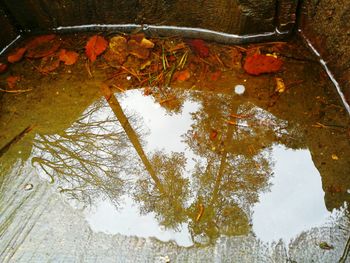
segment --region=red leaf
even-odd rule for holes
[[[191,39],[193,40],[189,40],[188,43],[193,51],[198,55],[203,58],[208,57],[209,55],[209,49],[204,41],[200,39]]]
[[[220,70],[218,70],[210,74],[210,76],[211,80],[215,81],[219,79],[221,77],[222,73]]]
[[[96,35],[92,37],[88,40],[88,41],[85,48],[86,50],[86,54],[90,61],[93,62],[95,61],[97,57],[105,51],[108,45],[108,42],[101,36]]]
[[[25,52],[26,52],[27,48],[25,47],[21,48],[20,48],[16,50],[17,51],[13,53],[8,56],[8,62],[13,63],[20,61],[23,57]]]
[[[75,64],[78,58],[79,54],[73,51],[66,51],[65,49],[61,49],[59,53],[59,60],[65,63],[65,65],[71,65]]]
[[[1,63],[0,61],[0,74],[6,71],[8,67],[7,64]]]
[[[57,51],[60,45],[60,40],[55,37],[57,36],[53,34],[51,35],[46,35],[40,36],[35,38],[27,44],[26,49],[27,47],[27,52],[25,56],[29,58],[41,58],[52,55],[53,54]]]
[[[189,70],[188,69],[184,69],[186,70],[179,71],[174,74],[173,79],[176,81],[182,82],[187,80],[189,79],[191,75]]]
[[[16,87],[17,83],[20,79],[20,77],[18,76],[8,76],[6,80],[9,88],[12,89],[14,89]]]
[[[216,139],[218,134],[219,133],[215,130],[212,130],[210,134],[210,140],[212,140],[212,141]]]
[[[255,54],[247,57],[245,61],[244,68],[247,73],[253,75],[259,75],[265,73],[271,73],[278,72],[281,68],[284,62],[280,59],[272,56],[268,56],[260,54]]]

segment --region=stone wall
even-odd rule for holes
[[[342,90],[348,103],[350,103],[350,1],[346,0],[304,0],[301,11],[300,30],[301,28],[302,33],[312,44],[320,54],[333,74],[335,78],[339,83]]]

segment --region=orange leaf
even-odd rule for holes
[[[210,76],[211,80],[215,81],[219,79],[221,77],[222,73],[220,70],[218,70],[210,74]]]
[[[34,38],[33,40],[28,43],[26,47],[27,49],[26,57],[31,58],[40,58],[44,57],[49,56],[56,52],[61,44],[59,39],[56,38],[56,35],[52,34],[53,35],[45,35]]]
[[[9,88],[12,89],[14,89],[16,87],[17,83],[20,79],[20,77],[18,76],[9,76],[6,80]]]
[[[20,61],[23,57],[25,52],[26,52],[27,48],[25,47],[21,48],[20,48],[16,50],[17,51],[13,53],[8,56],[8,62],[13,63]]]
[[[188,69],[184,69],[186,70],[179,71],[174,74],[174,79],[175,81],[179,81],[181,82],[185,81],[189,79],[191,75],[189,70]]]
[[[1,63],[0,61],[0,74],[6,71],[8,67],[7,64]]]
[[[272,56],[268,56],[260,54],[255,54],[247,57],[245,61],[244,68],[247,73],[251,75],[259,75],[265,73],[271,73],[278,72],[281,68],[284,62],[280,59]]]
[[[60,61],[57,55],[52,55],[54,56],[47,56],[41,59],[41,62],[39,68],[40,72],[46,74],[51,72],[55,70],[59,67]]]
[[[209,49],[205,42],[203,40],[199,39],[192,39],[187,41],[190,47],[195,53],[196,54],[203,58],[205,58],[209,56]]]
[[[71,65],[75,64],[78,58],[79,54],[73,51],[66,51],[65,49],[61,49],[59,53],[59,60],[65,63],[65,65]]]
[[[212,130],[210,134],[210,140],[212,140],[212,141],[216,139],[218,134],[219,133],[215,130]]]
[[[107,47],[108,46],[108,42],[101,36],[96,35],[92,37],[88,40],[88,41],[85,48],[86,50],[86,54],[90,61],[93,62],[96,60],[97,56],[103,53]]]

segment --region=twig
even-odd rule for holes
[[[1,157],[9,150],[11,146],[19,141],[28,133],[32,130],[34,126],[32,125],[26,128],[20,133],[13,138],[13,139],[0,149],[0,157]]]
[[[11,93],[22,93],[27,92],[32,90],[33,89],[28,89],[20,90],[22,89],[16,90],[9,90],[1,89],[0,87],[0,91],[2,92]]]

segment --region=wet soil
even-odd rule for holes
[[[269,43],[246,46],[227,46],[207,42],[208,56],[202,54],[181,38],[153,38],[154,47],[148,58],[128,57],[124,64],[117,66],[102,55],[92,64],[84,55],[84,47],[89,35],[63,35],[61,47],[79,53],[79,60],[73,65],[61,65],[50,72],[40,70],[41,60],[25,59],[10,66],[7,72],[1,74],[0,149],[1,189],[0,208],[1,258],[3,262],[26,262],[30,259],[60,261],[95,260],[125,262],[182,262],[287,262],[333,262],[346,257],[350,232],[349,204],[350,198],[350,118],[333,86],[317,61],[297,39],[287,43]],[[268,54],[283,61],[283,66],[278,72],[253,76],[243,70],[244,61],[251,53]],[[15,87],[8,87],[8,76],[20,76]],[[70,253],[72,246],[77,253]]]

